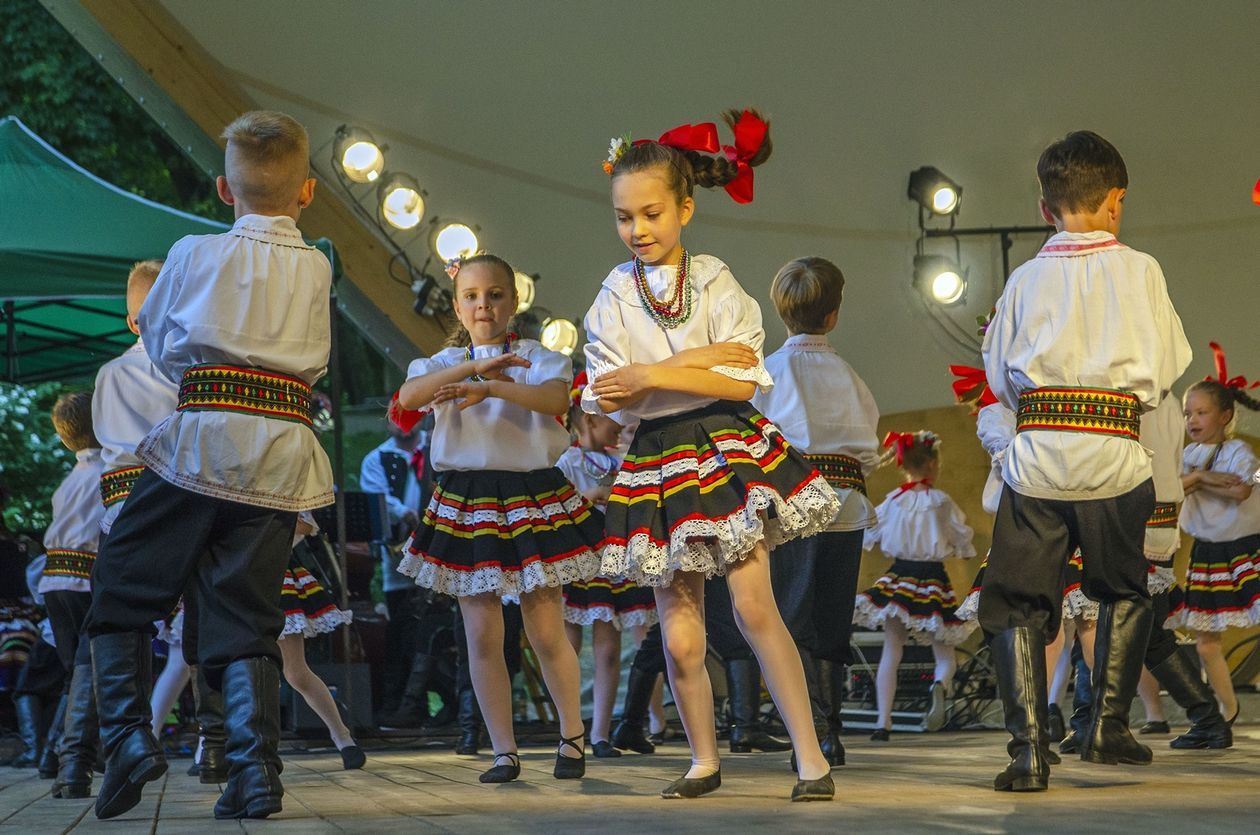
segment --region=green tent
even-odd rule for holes
[[[125,350],[135,339],[125,327],[125,275],[136,260],[163,256],[174,242],[185,235],[224,232],[225,225],[185,213],[129,193],[89,173],[46,143],[15,117],[0,118],[0,265],[0,303],[3,307],[0,379],[18,383],[90,377],[101,364]]]

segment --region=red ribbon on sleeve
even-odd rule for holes
[[[1260,381],[1249,384],[1244,376],[1240,375],[1230,378],[1227,373],[1227,367],[1225,354],[1221,346],[1215,342],[1210,342],[1209,346],[1213,353],[1217,374],[1215,378],[1210,375],[1204,379],[1215,380],[1228,388],[1237,389],[1254,388],[1260,385]]]
[[[409,410],[402,407],[399,401],[399,392],[396,391],[393,395],[388,409],[387,416],[390,422],[397,426],[405,433],[410,433],[419,422],[431,411],[427,409],[415,410]]]
[[[737,165],[737,173],[735,179],[725,185],[725,189],[735,202],[745,204],[753,201],[754,185],[753,169],[749,162],[763,146],[769,125],[749,110],[744,110],[733,127],[736,143],[732,146],[723,146],[723,150],[728,159]]]
[[[961,365],[950,364],[949,368],[951,373],[958,378],[951,384],[957,401],[961,403],[976,399],[976,411],[983,407],[997,403],[997,399],[988,385],[984,369]]]

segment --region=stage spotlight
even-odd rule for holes
[[[468,258],[477,252],[479,248],[478,237],[474,228],[462,223],[446,223],[435,230],[431,240],[431,249],[444,264],[456,258]]]
[[[961,187],[934,167],[924,166],[911,173],[907,193],[909,198],[916,201],[926,210],[937,215],[950,215],[956,213],[959,207]]]
[[[515,274],[515,285],[518,296],[518,306],[516,310],[517,315],[526,311],[533,305],[535,297],[535,284],[537,277],[517,270]]]
[[[956,263],[949,258],[933,255],[917,255],[914,260],[914,282],[916,287],[927,299],[943,306],[951,306],[964,302],[967,286],[965,275]]]
[[[573,321],[561,318],[549,318],[544,322],[539,340],[545,348],[571,356],[577,347],[579,334],[578,329]]]
[[[425,206],[424,193],[415,179],[405,174],[395,174],[389,176],[378,188],[381,215],[390,226],[400,230],[409,230],[418,226],[423,218]]]
[[[412,289],[416,297],[413,307],[414,312],[420,315],[430,316],[450,312],[452,308],[452,295],[448,289],[439,286],[437,281],[433,276],[425,274],[412,282]]]
[[[373,183],[379,178],[384,167],[384,155],[383,150],[369,133],[364,130],[343,125],[337,131],[334,149],[335,157],[347,179],[357,183]]]

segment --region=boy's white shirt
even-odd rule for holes
[[[1005,406],[1017,411],[1019,392],[1051,386],[1115,389],[1133,393],[1145,409],[1155,409],[1187,367],[1192,355],[1180,320],[1169,299],[1164,277],[1155,259],[1120,244],[1109,232],[1061,233],[1052,236],[1037,256],[1014,270],[1000,299],[983,343],[986,376],[994,393]],[[1008,451],[1003,476],[1014,491],[1037,498],[1068,500],[1103,499],[1125,494],[1152,476],[1150,452],[1137,443],[1121,437],[1066,431],[1032,431],[1017,434]]]
[[[1171,395],[1164,398],[1155,409],[1144,414],[1141,419],[1141,444],[1152,451],[1152,469],[1157,503],[1177,504],[1183,501],[1184,495],[1181,478],[1181,466],[1184,442],[1184,423],[1181,404],[1177,397]],[[1180,546],[1180,533],[1178,527],[1146,528],[1144,551],[1149,558],[1164,561],[1171,559]]]
[[[880,463],[880,443],[877,431],[879,411],[868,387],[830,344],[826,335],[799,334],[788,338],[780,349],[765,359],[765,367],[775,384],[769,391],[760,390],[753,396],[752,405],[778,427],[786,439],[802,453],[808,455],[843,455],[859,460],[864,475],[869,475]],[[836,488],[841,507],[828,531],[847,531],[864,529],[876,524],[875,507],[861,491]]]
[[[75,466],[55,491],[52,500],[52,519],[44,535],[43,543],[46,550],[70,550],[96,554],[101,534],[100,520],[105,510],[101,500],[99,484],[102,471],[102,457],[100,448],[88,448],[77,452]],[[91,592],[90,579],[49,574],[45,572],[39,581],[38,592],[43,594],[49,591],[68,591]]]
[[[176,242],[138,316],[146,350],[159,372],[177,385],[186,369],[199,363],[220,363],[292,375],[312,385],[326,372],[330,348],[330,263],[322,253],[304,242],[293,218],[252,215],[241,216],[226,234],[187,237]],[[295,422],[235,412],[189,411],[173,413],[152,429],[136,450],[140,461],[170,483],[199,494],[282,511],[310,510],[333,503],[331,464],[310,427]]]

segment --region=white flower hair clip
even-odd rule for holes
[[[615,165],[628,149],[631,144],[629,134],[621,137],[613,137],[610,141],[608,155],[602,166],[606,174],[610,176],[612,175]]]

